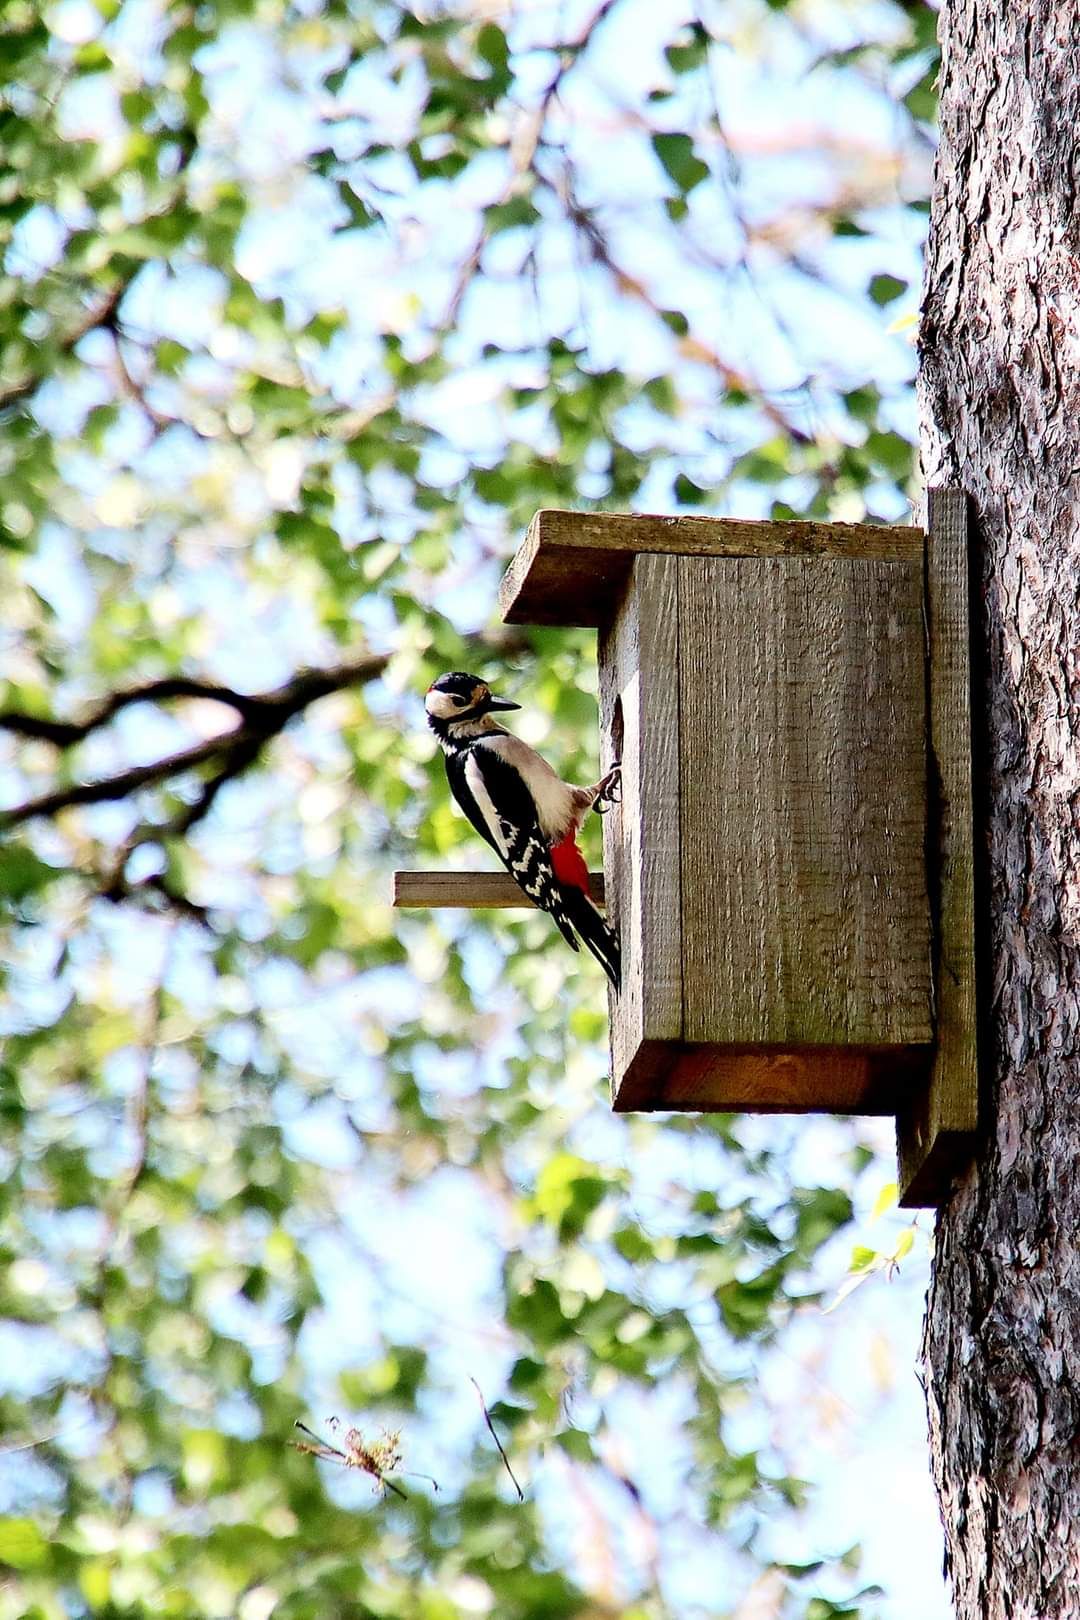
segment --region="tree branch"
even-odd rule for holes
[[[169,838],[183,837],[208,814],[222,787],[245,770],[258,757],[263,739],[251,736],[245,743],[235,731],[231,736],[231,745],[219,768],[205,779],[198,797],[166,822],[159,824],[145,822],[136,827],[120,848],[102,885],[102,897],[116,903],[142,892],[156,892],[174,909],[205,924],[207,919],[204,909],[171,888],[164,873],[154,873],[134,883],[127,878],[127,864],[136,849],[149,843],[160,843]]]
[[[89,308],[81,319],[59,340],[59,353],[67,354],[91,331],[112,322],[119,306],[133,278],[124,278],[117,282],[101,302]],[[43,374],[30,373],[0,391],[0,411],[19,403],[28,396],[34,393],[44,380]]]
[[[349,686],[377,679],[387,665],[389,654],[369,654],[328,668],[301,670],[284,685],[265,694],[244,695],[228,687],[184,677],[166,677],[109,697],[83,722],[46,721],[12,710],[0,715],[0,728],[68,747],[80,741],[131,703],[176,698],[208,698],[231,705],[242,718],[237,728],[146,764],[130,767],[98,781],[66,785],[0,813],[0,828],[10,828],[36,818],[49,817],[74,806],[118,800],[145,786],[166,781],[212,761],[220,761],[219,767],[205,784],[198,800],[157,835],[183,834],[209,811],[220,788],[254,761],[265,744],[283,730],[288,721],[318,699]]]
[[[230,705],[245,719],[253,715],[264,700],[257,696],[243,694],[228,686],[183,676],[168,676],[155,679],[110,695],[79,721],[64,721],[12,709],[0,710],[0,728],[28,738],[47,741],[63,749],[79,744],[94,731],[106,725],[124,708],[143,702],[155,703],[175,699],[204,699]]]

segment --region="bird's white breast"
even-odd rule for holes
[[[521,739],[508,733],[501,733],[483,739],[479,745],[496,753],[517,771],[524,781],[536,805],[540,827],[546,838],[553,843],[577,827],[578,807],[574,789],[562,781],[548,763]]]

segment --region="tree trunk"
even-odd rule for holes
[[[983,665],[974,701],[985,731],[977,806],[986,869],[985,1000],[986,1129],[976,1159],[940,1218],[924,1345],[933,1455],[959,1620],[1075,1620],[1080,1614],[1080,1065],[1078,1061],[1080,890],[1077,831],[1080,785],[1077,671],[1080,660],[1080,229],[1076,210],[1080,144],[1080,28],[1074,8],[1044,0],[947,0],[942,18],[941,143],[930,229],[921,377],[928,482],[962,485],[972,498],[981,610],[975,617]]]

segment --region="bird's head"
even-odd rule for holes
[[[441,740],[464,740],[485,728],[484,723],[491,712],[517,710],[518,704],[495,696],[485,682],[473,675],[456,671],[443,674],[434,681],[426,693],[425,706],[430,727]]]

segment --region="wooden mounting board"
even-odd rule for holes
[[[769,521],[540,510],[534,517],[525,541],[510,563],[499,590],[499,611],[505,623],[603,628],[610,622],[635,556],[644,553],[706,557],[832,556],[904,560],[922,556],[923,531],[913,527],[786,520]]]
[[[533,905],[507,872],[396,871],[393,875],[392,905],[396,908],[526,909]],[[590,896],[597,905],[604,906],[604,878],[602,873],[590,873]]]
[[[936,1005],[936,1041],[928,1078],[914,1088],[897,1117],[899,1201],[903,1207],[939,1205],[946,1200],[954,1173],[972,1149],[978,1122],[979,1085],[977,1040],[971,694],[970,569],[966,494],[959,489],[930,490],[926,572],[928,667],[929,882],[933,925],[933,963]]]

